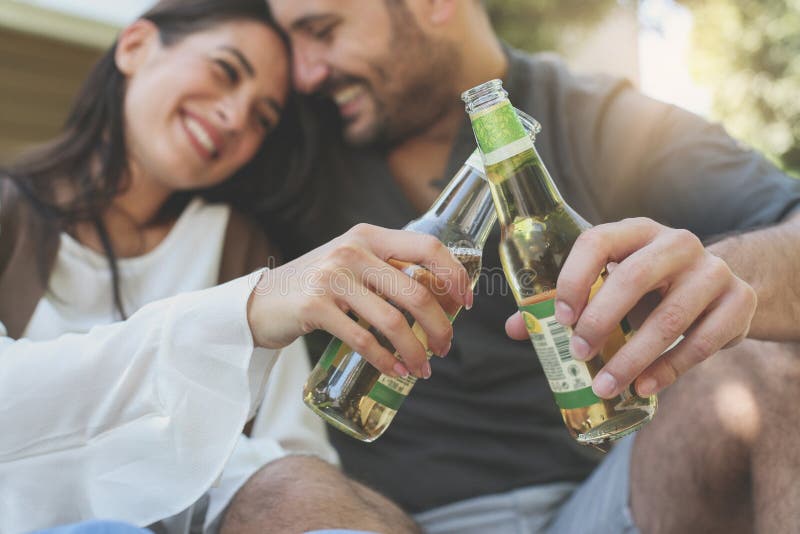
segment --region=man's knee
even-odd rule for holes
[[[776,409],[784,409],[796,393],[797,386],[800,382],[800,344],[764,342],[747,340],[732,348],[722,351],[692,370],[662,395],[663,405],[662,415],[668,417],[680,416],[711,426],[707,429],[749,444],[753,443],[773,416]]]
[[[341,528],[383,532],[416,532],[417,527],[407,515],[389,500],[366,487],[348,478],[336,467],[315,457],[305,456],[289,456],[266,465],[251,477],[235,496],[228,508],[221,529],[222,534],[261,532],[268,526],[270,532],[293,532],[327,528]]]
[[[307,491],[312,487],[344,483],[347,479],[340,469],[325,461],[313,456],[292,455],[271,462],[263,467],[250,478],[244,488],[257,489],[261,491],[268,491],[273,494],[290,493],[302,488]]]
[[[753,524],[750,509],[751,483],[759,449],[772,446],[776,440],[784,439],[776,433],[788,416],[795,420],[800,410],[795,403],[789,402],[800,379],[800,354],[799,345],[748,341],[721,352],[689,372],[661,395],[659,411],[653,422],[642,430],[637,438],[632,456],[631,477],[634,515],[644,531],[658,531],[657,525],[673,525],[676,531],[690,524],[707,526],[708,532],[723,527]],[[661,506],[671,502],[670,510],[679,509],[681,514],[670,516],[658,513]]]
[[[299,501],[306,501],[321,497],[323,492],[330,491],[343,482],[344,476],[336,467],[313,456],[288,456],[269,463],[252,475],[236,494],[228,508],[223,527],[230,524],[231,520],[250,521],[260,517],[279,516],[286,516],[284,508]]]

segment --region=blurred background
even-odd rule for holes
[[[600,71],[627,77],[649,96],[674,103],[725,125],[731,134],[760,150],[785,169],[800,175],[800,0],[485,0],[499,34],[510,44],[531,51],[553,50],[565,56],[576,71]],[[0,0],[0,161],[6,161],[25,147],[53,136],[60,129],[68,104],[90,66],[113,40],[119,28],[151,5],[154,0]]]

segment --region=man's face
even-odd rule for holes
[[[268,0],[276,19],[291,37],[293,49],[293,78],[296,90],[307,93],[318,93],[329,97],[336,103],[343,120],[345,138],[354,145],[394,143],[423,130],[442,115],[449,101],[454,98],[449,84],[460,65],[460,57],[452,43],[423,31],[404,0]]]

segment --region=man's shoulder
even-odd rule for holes
[[[506,48],[510,62],[509,67],[509,90],[520,99],[533,98],[534,94],[541,98],[560,98],[565,95],[603,98],[619,88],[631,85],[629,81],[621,77],[604,73],[582,72],[573,70],[562,56],[553,52],[529,53],[511,48]]]
[[[580,80],[608,79],[617,80],[624,79],[619,76],[601,72],[582,71],[571,67],[567,59],[559,53],[551,51],[535,52],[529,52],[506,46],[505,50],[510,62],[510,70],[515,71],[524,71],[533,72],[544,78],[562,78]]]
[[[532,70],[541,70],[547,73],[556,73],[562,71],[568,71],[569,67],[564,57],[557,53],[552,51],[536,52],[528,52],[518,49],[510,47],[506,47],[506,52],[511,60],[512,68],[517,67],[524,66]]]

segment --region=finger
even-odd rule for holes
[[[726,293],[706,316],[694,326],[681,342],[663,355],[646,369],[636,381],[636,390],[639,395],[646,396],[659,392],[674,382],[678,377],[720,350],[733,345],[742,340],[746,335],[755,310],[755,293],[746,289],[735,292]]]
[[[730,276],[722,277],[716,275],[718,267],[715,262],[707,267],[702,273],[688,272],[645,321],[641,328],[618,351],[603,368],[594,381],[595,393],[603,398],[610,398],[617,395],[648,367],[683,334],[687,331],[697,318],[715,302],[730,283]]]
[[[669,230],[661,234],[650,243],[633,253],[617,265],[582,311],[574,328],[572,345],[575,357],[581,361],[593,357],[606,339],[633,308],[650,292],[670,282],[701,256],[715,267],[707,275],[715,286],[730,279],[730,271],[723,262],[706,253],[699,241],[687,232]],[[697,240],[696,247],[685,244],[690,240]]]
[[[420,378],[430,378],[430,369],[425,348],[422,343],[413,332],[408,320],[401,310],[393,306],[366,288],[362,288],[342,297],[356,314],[356,315],[366,321],[381,333],[398,353],[408,369],[416,376]]]
[[[320,310],[318,320],[319,326],[333,335],[357,352],[382,373],[394,377],[404,377],[410,374],[408,368],[401,362],[388,350],[380,344],[370,332],[358,324],[335,306],[331,306],[330,310]]]
[[[591,288],[607,264],[612,261],[619,262],[651,241],[662,226],[648,219],[638,218],[596,226],[584,232],[578,237],[561,269],[557,283],[556,319],[562,324],[573,325],[580,315],[588,299]]]
[[[354,243],[340,243],[328,253],[322,284],[327,286],[327,290],[338,302],[344,302],[348,294],[360,291],[367,287],[371,288],[380,295],[391,300],[411,313],[420,324],[434,353],[441,355],[446,354],[452,339],[452,325],[438,301],[429,290],[406,274],[382,261],[367,247]],[[419,271],[424,271],[429,278],[433,278],[428,272],[417,266],[412,266]],[[360,314],[371,313],[367,310],[362,310]]]
[[[387,267],[398,281],[399,285],[394,284],[390,285],[391,293],[382,293],[380,288],[375,288],[378,292],[402,308],[412,313],[422,330],[418,333],[426,344],[436,355],[443,356],[448,353],[453,336],[452,319],[462,305],[455,302],[450,295],[437,286],[437,278],[428,270],[420,266],[394,260],[388,260],[394,269]]]
[[[511,339],[518,340],[529,340],[529,335],[522,315],[519,311],[508,318],[505,324],[505,329],[507,334]]]
[[[459,263],[446,246],[433,236],[400,230],[391,230],[364,224],[360,224],[352,229],[351,233],[368,244],[369,249],[379,258],[386,261],[392,258],[411,262],[425,267],[432,272],[441,280],[444,292],[453,296],[454,300],[470,309],[473,302],[471,282],[465,268]]]
[[[390,334],[402,336],[410,327],[406,319],[400,320],[402,313],[365,289],[370,288],[384,298],[388,299],[401,308],[408,311],[419,324],[422,341],[437,355],[445,355],[449,349],[453,334],[452,324],[439,301],[428,288],[433,286],[434,277],[429,271],[410,263],[405,273],[387,264],[365,248],[352,246],[337,248],[335,261],[340,267],[334,269],[328,281],[332,293],[340,301],[346,301],[349,293],[369,293],[374,298],[358,301],[359,309],[355,309],[359,316],[368,320],[375,315],[378,319],[374,324],[390,338]],[[395,345],[414,371],[417,352],[406,342]],[[392,308],[392,313],[381,317],[379,310],[386,310]],[[455,313],[458,306],[451,306],[451,313]],[[439,298],[450,301],[448,295]],[[421,283],[409,274],[426,283]],[[426,362],[417,362],[421,365]]]

